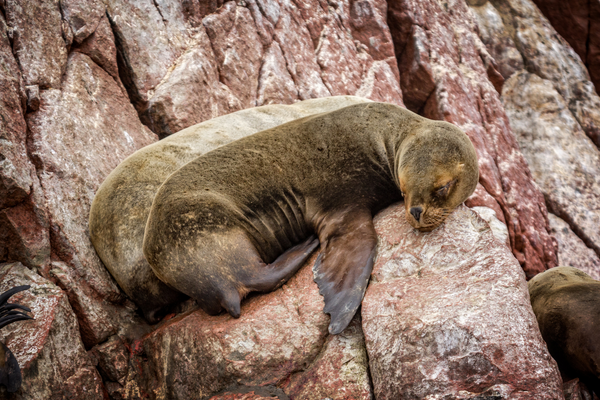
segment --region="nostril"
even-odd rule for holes
[[[422,208],[420,207],[412,207],[410,210],[410,212],[417,221],[419,221],[422,213]]]

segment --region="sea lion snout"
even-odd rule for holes
[[[411,207],[410,210],[410,214],[414,217],[417,222],[419,222],[421,214],[423,210],[422,207]]]

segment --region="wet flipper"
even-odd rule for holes
[[[252,291],[268,292],[277,289],[293,276],[302,265],[304,264],[319,245],[319,241],[314,234],[312,235],[303,242],[292,247],[284,252],[272,263],[255,269],[252,275],[245,284],[248,289]]]
[[[377,239],[372,220],[372,215],[368,209],[349,208],[343,211],[327,217],[319,228],[319,236],[322,252],[317,259],[313,269],[314,279],[325,302],[324,312],[330,314],[331,318],[329,329],[330,334],[339,334],[346,328],[355,314],[362,301],[369,279],[372,270]]]

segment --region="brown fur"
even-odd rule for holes
[[[153,199],[162,183],[176,170],[201,155],[221,146],[259,131],[310,115],[342,108],[354,104],[370,102],[366,99],[352,96],[336,96],[306,100],[290,105],[269,105],[243,110],[212,119],[185,129],[135,152],[115,168],[98,189],[91,207],[89,220],[90,238],[99,257],[121,288],[140,308],[147,320],[152,323],[157,322],[169,309],[188,297],[170,288],[157,278],[147,262],[142,252],[144,232]]]
[[[577,377],[582,381],[600,397],[600,283],[578,269],[570,267],[556,267],[537,275],[528,282],[529,292],[533,310],[536,316],[540,330],[551,354],[557,362],[562,373],[569,378]]]
[[[327,113],[300,119],[253,135],[216,149],[190,162],[171,175],[160,188],[153,202],[144,237],[144,254],[156,275],[168,285],[196,299],[207,312],[216,313],[223,307],[234,316],[239,316],[239,302],[247,292],[273,290],[296,271],[283,267],[291,262],[298,268],[317,244],[308,237],[314,232],[318,237],[322,251],[315,267],[315,279],[325,299],[325,309],[332,317],[330,331],[337,334],[346,327],[362,300],[372,267],[376,237],[372,223],[372,215],[382,208],[402,198],[399,186],[404,190],[408,221],[417,229],[430,230],[440,225],[448,214],[474,191],[478,178],[477,160],[474,148],[464,133],[449,123],[428,120],[397,106],[383,103],[364,103]],[[416,206],[423,210],[419,221],[410,212]],[[287,254],[288,262],[281,263],[281,253]]]

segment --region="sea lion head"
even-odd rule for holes
[[[476,187],[479,178],[476,152],[471,142],[465,133],[454,125],[439,121],[426,121],[416,127],[400,145],[397,163],[399,184],[404,198],[407,220],[414,228],[423,231],[431,231],[440,225],[452,211],[472,194]]]

